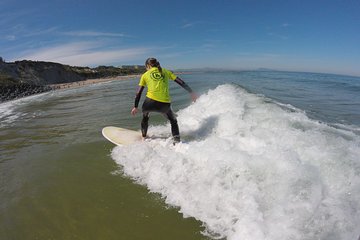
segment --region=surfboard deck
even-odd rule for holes
[[[123,145],[128,145],[142,140],[142,137],[140,132],[124,128],[109,126],[102,128],[102,134],[106,139],[115,144],[120,146]]]

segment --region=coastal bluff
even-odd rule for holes
[[[93,68],[64,65],[59,63],[38,61],[32,61],[26,60],[11,62],[5,62],[0,56],[0,102],[48,91],[53,89],[50,85],[76,82],[91,79],[105,78],[145,73],[145,68],[142,66],[134,66],[132,65],[120,67],[108,66],[100,66]]]

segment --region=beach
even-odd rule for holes
[[[124,75],[113,77],[102,78],[94,79],[89,79],[81,81],[71,82],[67,83],[51,84],[47,85],[50,87],[54,90],[59,89],[75,88],[89,85],[98,83],[102,83],[112,81],[123,80],[127,80],[132,78],[136,78],[141,76],[141,74],[136,74],[134,75]]]
[[[100,78],[94,79],[89,79],[81,81],[70,82],[66,83],[52,84],[46,85],[52,88],[53,90],[60,89],[76,88],[85,86],[93,84],[102,83],[111,81],[126,80],[136,78],[140,78],[142,74],[134,74],[130,75],[121,75],[113,77]],[[199,71],[195,72],[196,71],[189,72],[191,71],[185,72],[180,71],[182,72],[174,72],[174,74],[178,75],[193,74],[200,73]]]

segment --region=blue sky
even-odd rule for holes
[[[134,0],[130,1],[56,0],[0,0],[0,56],[9,61],[26,59],[33,60],[58,62],[71,65],[84,66],[142,64],[149,56],[158,58],[163,66],[173,69],[209,67],[213,68],[242,69],[270,68],[280,70],[322,72],[336,73],[360,76],[360,0],[354,0],[237,0],[220,0],[144,1]]]

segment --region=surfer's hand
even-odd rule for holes
[[[198,97],[196,93],[192,92],[191,94],[191,98],[193,102],[197,102],[196,101]]]
[[[138,108],[134,107],[131,111],[131,114],[135,116],[138,111]]]

